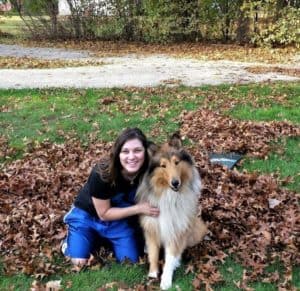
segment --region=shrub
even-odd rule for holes
[[[252,41],[255,44],[261,46],[272,46],[270,47],[281,45],[295,45],[300,48],[300,8],[288,7],[282,8],[282,10],[280,13],[280,17],[274,23],[270,23],[268,27],[264,29],[259,32],[254,34]]]

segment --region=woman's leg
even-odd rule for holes
[[[68,232],[67,237],[64,241],[62,245],[62,251],[65,256],[70,257],[73,263],[77,265],[84,265],[87,261],[90,255],[94,248],[94,243],[98,234],[91,228],[92,222],[89,218],[88,214],[77,208],[74,208],[65,216],[64,221],[68,226]]]
[[[116,259],[120,262],[125,260],[126,258],[133,262],[138,262],[141,251],[142,248],[138,245],[138,241],[136,231],[135,233],[135,228],[128,224],[128,220],[124,219],[123,220],[113,221],[109,223],[105,231],[103,231],[104,236],[111,242],[112,246]]]
[[[117,261],[121,262],[127,259],[134,263],[138,262],[140,253],[138,247],[135,236],[131,235],[126,237],[116,238],[111,240],[113,247],[113,248]]]

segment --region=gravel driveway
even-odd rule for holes
[[[125,87],[132,86],[141,87],[156,86],[164,84],[169,85],[181,84],[189,86],[198,86],[206,84],[215,85],[225,83],[245,83],[269,81],[287,81],[300,80],[298,78],[281,74],[274,72],[259,74],[250,73],[245,69],[248,67],[262,65],[257,63],[250,63],[227,61],[201,61],[193,59],[183,59],[175,58],[164,55],[141,56],[133,55],[127,55],[129,56],[98,58],[97,59],[104,62],[104,65],[98,66],[89,66],[70,68],[46,69],[0,69],[0,88],[36,88],[55,87],[94,88]],[[92,54],[86,51],[81,51],[47,48],[27,48],[15,45],[6,45],[0,44],[0,56],[30,57],[48,59],[95,59]]]

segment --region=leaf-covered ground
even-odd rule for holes
[[[222,279],[215,264],[222,262],[228,254],[233,254],[246,268],[242,280],[236,283],[238,287],[245,287],[248,281],[257,280],[260,274],[265,282],[274,282],[282,288],[290,288],[292,266],[300,263],[300,226],[299,197],[297,193],[280,188],[277,177],[273,175],[261,175],[233,170],[229,170],[219,165],[212,165],[208,159],[207,151],[236,151],[252,156],[265,157],[269,151],[269,142],[284,136],[300,136],[300,127],[286,122],[248,122],[236,120],[205,109],[182,114],[181,134],[191,141],[189,149],[194,156],[204,183],[201,201],[203,218],[208,223],[210,231],[209,239],[186,252],[190,258],[187,272],[193,271],[196,275],[193,284],[196,289],[203,284],[208,287]],[[111,147],[110,143],[96,143],[85,149],[74,139],[61,145],[46,143],[34,148],[24,156],[22,160],[13,161],[3,167],[0,173],[0,229],[3,239],[0,248],[6,273],[23,272],[27,274],[51,274],[70,270],[57,261],[61,257],[59,247],[66,230],[62,222],[62,217],[70,207],[75,195],[83,184],[93,163]],[[285,268],[283,279],[276,273],[264,274],[264,267],[278,260],[282,261]],[[7,141],[3,140],[2,147]]]
[[[194,156],[199,167],[204,183],[201,202],[203,217],[209,224],[212,235],[209,246],[205,246],[207,260],[204,273],[202,263],[198,264],[199,274],[194,283],[197,285],[206,281],[209,285],[214,279],[219,280],[219,276],[209,277],[216,272],[213,263],[217,260],[222,261],[226,255],[223,251],[227,249],[229,254],[235,254],[240,262],[246,267],[251,269],[244,273],[242,282],[238,282],[237,287],[245,288],[248,281],[256,280],[264,273],[264,282],[279,282],[279,274],[275,273],[266,276],[264,269],[270,262],[283,261],[285,268],[285,274],[280,286],[286,288],[291,279],[292,265],[299,264],[300,228],[299,194],[279,188],[277,176],[269,175],[261,175],[233,170],[229,170],[225,167],[210,164],[208,157],[208,152],[224,152],[233,151],[253,156],[266,157],[270,149],[269,142],[283,136],[300,136],[300,127],[286,122],[250,122],[238,121],[208,110],[199,110],[184,115],[181,132],[195,143],[190,149]]]
[[[36,58],[24,57],[20,58],[16,57],[6,57],[8,56],[2,57],[0,55],[0,68],[3,69],[9,68],[12,69],[37,69],[56,68],[69,67],[90,66],[88,65],[98,66],[103,65],[103,62],[102,62],[98,60],[61,60],[57,59],[48,60]]]
[[[299,52],[297,48],[290,47],[284,48],[276,48],[272,49],[268,48],[256,48],[252,46],[225,45],[221,44],[184,43],[178,44],[168,44],[164,45],[156,44],[148,44],[122,41],[118,42],[108,41],[99,41],[95,42],[89,41],[69,41],[54,43],[45,42],[23,41],[22,43],[27,46],[56,47],[62,48],[83,49],[90,50],[100,57],[107,56],[112,56],[130,54],[136,54],[140,55],[151,54],[166,54],[181,57],[191,57],[202,60],[221,60],[244,61],[248,62],[277,63],[287,64],[299,61]]]
[[[300,77],[300,68],[285,68],[276,66],[270,67],[265,67],[260,66],[256,67],[246,68],[248,69],[246,70],[252,73],[259,74],[274,72],[280,73],[297,77]]]

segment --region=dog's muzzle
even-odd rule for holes
[[[177,192],[179,189],[180,185],[180,181],[176,179],[172,179],[171,184],[172,191],[173,190]]]

